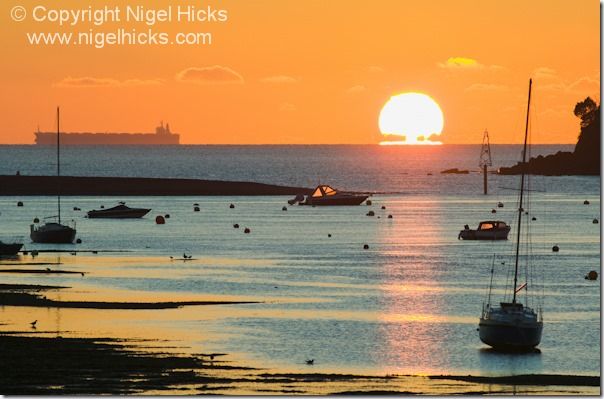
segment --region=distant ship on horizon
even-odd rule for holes
[[[81,132],[60,132],[61,145],[179,145],[180,134],[176,133],[172,133],[168,122],[164,128],[163,120],[155,130],[155,133],[123,133],[107,132],[103,133]],[[35,145],[56,145],[57,139],[57,132],[42,132],[38,130],[35,134]]]

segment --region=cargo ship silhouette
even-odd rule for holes
[[[111,132],[105,133],[77,132],[60,132],[61,145],[178,145],[180,136],[178,133],[171,133],[169,124],[164,125],[163,120],[153,133],[115,133]],[[57,137],[57,132],[42,132],[38,130],[35,134],[35,143],[38,145],[56,145]]]

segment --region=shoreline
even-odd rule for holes
[[[31,331],[0,332],[0,394],[32,395],[37,394],[53,395],[60,394],[78,395],[89,394],[136,394],[140,395],[191,394],[263,395],[270,394],[337,395],[385,395],[418,394],[440,395],[449,394],[569,394],[590,395],[599,394],[600,376],[593,376],[540,374],[494,377],[447,375],[429,376],[407,375],[389,375],[379,376],[331,373],[282,373],[231,364],[227,354],[204,354],[188,355],[160,352],[135,340],[104,338],[74,338],[56,337],[31,336]]]
[[[61,195],[66,196],[185,196],[189,195],[204,196],[254,196],[310,194],[313,190],[308,188],[275,185],[251,182],[168,178],[109,177],[77,176],[60,176],[0,175],[0,196],[8,196],[23,195],[27,196],[42,195],[57,195],[57,186],[61,186]]]

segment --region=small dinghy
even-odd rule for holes
[[[22,243],[12,242],[14,243],[7,243],[0,240],[0,256],[12,256],[17,255],[17,254],[21,249],[23,245]]]

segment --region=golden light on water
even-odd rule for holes
[[[381,142],[380,145],[426,145],[443,144],[435,139],[442,131],[444,124],[444,117],[439,105],[429,96],[423,93],[409,92],[393,96],[388,100],[382,109],[379,116],[379,124],[380,132],[385,136],[393,136],[400,137],[400,140],[386,140]]]

